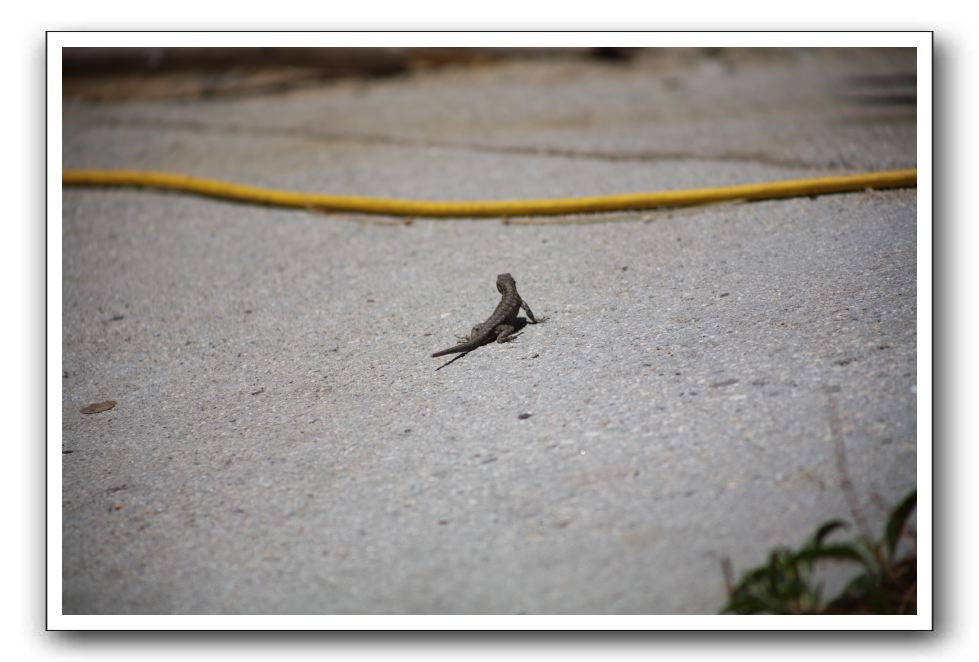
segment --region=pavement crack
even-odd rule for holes
[[[122,126],[179,130],[218,135],[269,137],[428,149],[437,148],[492,154],[584,160],[619,163],[652,163],[668,161],[700,161],[746,163],[779,167],[809,169],[825,166],[800,159],[768,155],[760,152],[742,152],[730,150],[712,153],[677,150],[647,150],[627,152],[530,145],[496,145],[474,142],[435,139],[428,137],[399,136],[381,133],[348,131],[333,132],[302,128],[247,125],[232,123],[218,123],[195,120],[180,120],[157,118],[110,118],[92,119],[93,124],[107,126]]]

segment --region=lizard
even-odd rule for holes
[[[462,338],[463,342],[447,349],[434,353],[431,357],[438,357],[450,354],[468,352],[484,344],[491,342],[494,337],[498,343],[506,342],[512,338],[517,327],[517,316],[521,308],[525,311],[530,323],[538,323],[537,319],[525,301],[518,294],[515,281],[509,272],[497,276],[496,286],[502,296],[501,300],[492,314],[486,321],[474,327],[468,337]]]

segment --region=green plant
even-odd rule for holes
[[[899,543],[903,537],[913,538],[907,531],[907,522],[916,504],[916,490],[912,490],[891,512],[880,540],[872,540],[866,534],[849,541],[828,543],[827,538],[834,532],[848,525],[840,519],[822,524],[809,541],[796,551],[782,546],[772,551],[766,564],[747,572],[735,586],[728,585],[729,600],[721,614],[916,614],[916,552],[913,546],[909,552],[899,557]],[[824,602],[821,585],[815,578],[815,564],[821,561],[856,563],[862,570],[837,597]]]

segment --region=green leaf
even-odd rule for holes
[[[835,531],[848,525],[841,520],[832,520],[821,525],[807,544],[797,551],[784,547],[777,547],[770,551],[766,563],[747,572],[733,589],[723,613],[755,614],[828,613],[895,613],[899,610],[915,612],[915,594],[914,556],[894,562],[893,556],[916,503],[916,491],[912,491],[890,514],[882,542],[863,538],[826,545],[825,540]],[[813,580],[813,568],[818,561],[840,561],[860,564],[864,568],[860,575],[851,580],[842,593],[828,604],[823,603],[822,586]],[[905,563],[912,564],[910,573],[903,569]],[[883,556],[889,551],[891,561]]]
[[[839,528],[847,528],[848,526],[846,522],[842,520],[833,520],[825,523],[819,528],[813,538],[813,542],[817,545],[821,545],[823,541],[830,533]]]
[[[885,536],[889,557],[893,558],[897,545],[906,525],[908,519],[916,504],[916,489],[911,491],[897,507],[893,511],[886,525]]]
[[[851,561],[859,563],[863,565],[868,565],[868,559],[852,546],[844,544],[819,547],[810,547],[799,552],[797,556],[797,560],[812,561],[823,559],[827,559]]]

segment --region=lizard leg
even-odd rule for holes
[[[526,312],[528,318],[531,323],[537,323],[537,320],[534,315],[527,303],[521,299],[520,307]]]
[[[497,336],[496,341],[499,343],[507,342],[517,336],[514,334],[515,328],[513,325],[507,324],[500,324],[495,327],[495,332]]]
[[[479,333],[481,328],[480,325],[477,325],[472,328],[471,333],[467,336],[462,336],[456,335],[456,338],[462,341],[468,341],[476,337]]]

